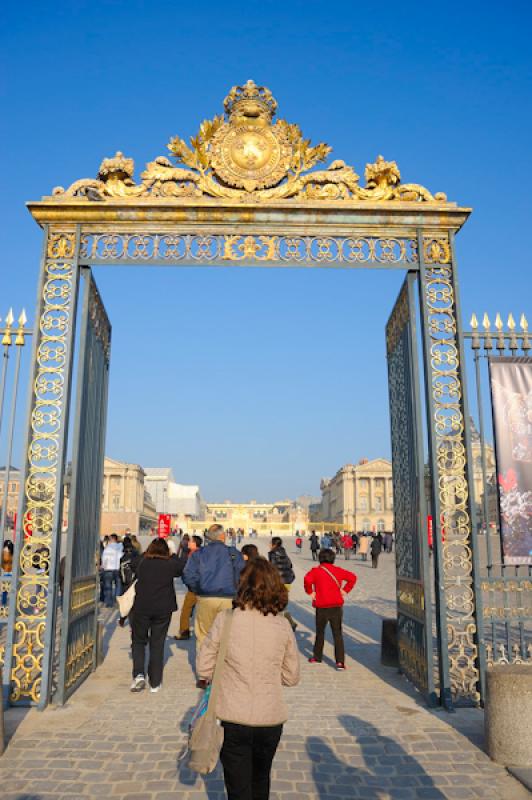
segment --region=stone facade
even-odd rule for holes
[[[333,478],[323,478],[320,485],[322,497],[321,504],[312,506],[312,520],[338,524],[338,528],[360,531],[393,531],[393,503],[392,466],[389,460],[381,458],[371,460],[363,459],[356,465],[348,464],[342,467]]]
[[[171,468],[167,467],[157,468],[145,467],[145,484],[155,504],[157,512],[170,514],[172,518],[172,528],[185,528],[187,520],[202,518],[204,505],[198,485],[185,485],[176,482]]]
[[[306,531],[308,527],[308,511],[298,503],[291,500],[263,504],[253,501],[246,503],[234,503],[227,501],[220,503],[205,503],[203,519],[187,525],[189,530],[200,530],[216,522],[220,523],[226,528],[243,529],[247,535],[252,529],[260,535],[267,535],[271,532],[276,535],[292,535],[297,531]]]
[[[114,532],[122,535],[129,531],[133,533],[146,533],[157,527],[157,514],[155,506],[145,486],[145,474],[143,469],[140,465],[121,462],[105,456],[104,467],[103,498],[100,530],[102,535]]]

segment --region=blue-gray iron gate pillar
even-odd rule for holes
[[[477,544],[475,538],[472,468],[465,376],[463,337],[461,327],[456,264],[454,254],[453,232],[428,238],[423,229],[418,229],[420,312],[422,326],[432,513],[435,560],[435,584],[438,627],[439,671],[441,703],[447,707],[459,701],[478,702],[481,698],[483,672],[479,658],[478,626],[482,624],[481,596],[477,590],[478,572]]]
[[[78,290],[80,233],[79,226],[70,226],[62,230],[50,230],[46,225],[38,291],[36,320],[26,444],[24,452],[23,479],[18,515],[4,672],[4,692],[12,703],[34,703],[44,708],[50,698],[56,619],[58,567],[62,521],[63,484],[66,454],[66,435],[69,417],[75,324]]]

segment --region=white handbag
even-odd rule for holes
[[[137,581],[136,579],[124,593],[116,598],[118,604],[120,615],[123,619],[128,616],[133,606],[136,595],[136,585]]]

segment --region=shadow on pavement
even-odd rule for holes
[[[412,786],[422,792],[419,796],[437,800],[445,800],[445,795],[436,788],[432,780],[418,762],[395,741],[388,737],[380,735],[378,729],[366,721],[351,715],[340,715],[338,719],[345,729],[354,739],[354,756],[359,754],[359,747],[366,768],[351,767],[348,762],[340,761],[329,745],[322,738],[313,736],[308,738],[306,744],[307,752],[312,764],[312,776],[319,798],[329,798],[334,795],[339,800],[353,797],[352,788],[363,788],[365,800],[379,800],[384,792],[392,800],[398,800],[405,796],[405,790]],[[390,776],[390,765],[389,761],[394,764],[394,775]],[[345,788],[345,795],[341,795],[342,783]]]
[[[16,800],[42,800],[41,796],[36,794],[21,794],[16,797]]]
[[[425,701],[401,675],[395,667],[383,667],[380,662],[380,643],[376,642],[369,643],[358,641],[356,637],[359,627],[352,619],[344,625],[343,631],[346,653],[349,657],[366,668],[372,670],[376,676],[408,696],[418,705],[426,707]],[[315,621],[314,610],[295,601],[290,603],[290,611],[296,622],[301,623],[310,629],[310,633],[306,631],[296,631],[296,638],[302,655],[307,658],[311,656],[314,639]],[[365,631],[371,628],[374,634],[376,625],[380,636],[380,627],[383,616],[361,606],[356,606],[356,615],[362,637],[368,637]],[[324,662],[334,665],[334,662],[324,655]],[[332,639],[329,629],[326,634],[326,642]]]
[[[178,776],[181,784],[185,787],[191,788],[196,787],[196,783],[199,777],[199,781],[203,783],[205,791],[209,800],[219,800],[220,797],[224,797],[224,785],[222,768],[220,762],[214,771],[208,775],[200,777],[194,772],[187,767],[186,760],[178,762],[177,767]]]
[[[187,640],[177,640],[171,636],[167,640],[167,646],[165,652],[169,645],[170,651],[174,648],[177,650],[185,650],[187,653],[188,662],[193,676],[195,676],[195,657],[196,651],[195,642],[195,638],[192,637]]]

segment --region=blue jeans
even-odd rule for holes
[[[103,575],[104,599],[106,607],[113,607],[116,597],[122,593],[120,574],[118,570],[104,570]]]

